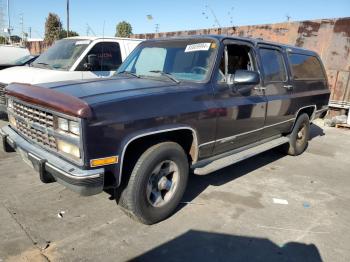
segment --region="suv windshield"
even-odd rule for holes
[[[58,70],[69,70],[74,63],[75,63],[77,59],[84,51],[90,43],[90,40],[72,39],[64,39],[58,41],[51,47],[45,52],[38,57],[32,65],[34,67],[44,68]]]
[[[211,69],[217,49],[218,45],[213,39],[206,39],[201,39],[171,40],[145,42],[139,45],[130,55],[120,67],[117,72],[117,74],[126,73],[141,77],[161,78],[162,80],[173,81],[183,80],[188,81],[202,81],[206,79]]]

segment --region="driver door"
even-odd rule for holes
[[[217,130],[214,150],[213,154],[218,154],[239,148],[258,141],[262,138],[262,134],[264,125],[267,103],[264,95],[264,91],[260,84],[247,86],[243,88],[233,88],[229,86],[227,82],[234,74],[236,70],[258,71],[257,64],[255,60],[255,48],[246,42],[234,41],[225,41],[225,47],[222,55],[221,62],[217,69],[216,79],[214,82],[214,87],[215,93],[214,97],[217,107]]]

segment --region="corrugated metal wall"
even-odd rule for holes
[[[272,41],[294,45],[310,49],[315,51],[321,56],[326,68],[330,86],[332,93],[329,105],[334,106],[348,108],[350,107],[350,17],[346,18],[329,19],[295,22],[262,25],[234,27],[218,28],[185,31],[171,32],[167,32],[152,34],[138,34],[132,36],[138,38],[148,38],[169,37],[201,34],[220,34],[259,38]]]

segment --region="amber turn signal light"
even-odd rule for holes
[[[104,158],[94,159],[90,160],[90,165],[91,167],[95,167],[109,165],[118,163],[118,156],[111,156],[113,157],[108,157]]]

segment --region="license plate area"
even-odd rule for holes
[[[34,169],[34,165],[33,165],[32,161],[29,160],[29,158],[28,153],[21,148],[19,147],[18,146],[16,150],[21,157],[24,162],[32,168]]]

